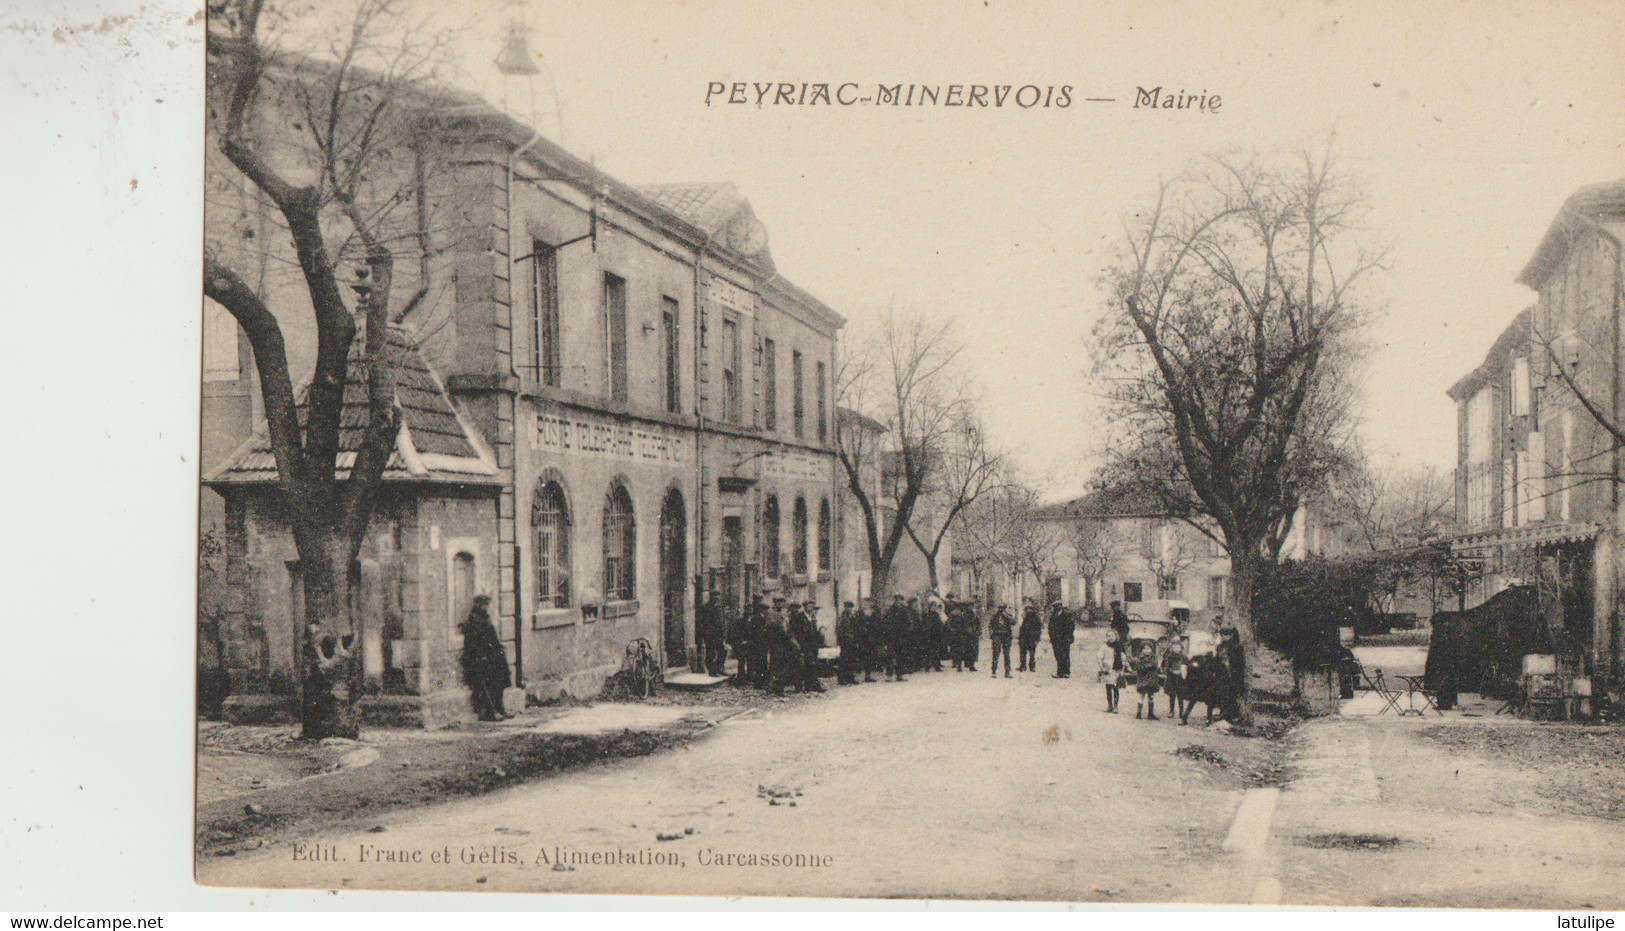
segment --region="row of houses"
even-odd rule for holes
[[[396,242],[397,290],[423,299],[389,334],[403,422],[353,578],[352,626],[360,641],[365,693],[380,712],[433,724],[468,714],[458,668],[461,622],[477,594],[487,594],[518,685],[535,698],[595,694],[637,637],[650,640],[667,668],[696,666],[694,614],[701,593],[714,588],[733,611],[759,593],[817,600],[827,624],[843,595],[841,509],[833,382],[842,316],[776,271],[765,227],[732,183],[630,186],[497,109],[454,91],[428,89],[438,113],[433,139],[436,170],[400,185],[417,228]],[[222,544],[202,608],[212,620],[200,656],[226,684],[228,711],[264,718],[290,713],[296,696],[298,633],[303,627],[302,579],[264,425],[252,353],[230,314],[212,303],[205,308],[203,535]],[[273,210],[220,158],[211,137],[205,231],[211,248],[254,282],[283,327],[296,380],[311,371],[315,351],[309,299]],[[353,462],[365,400],[359,357],[353,363],[340,466]],[[280,124],[299,118],[262,93],[255,124],[269,141],[298,138]],[[268,83],[299,81],[297,71],[280,71]]]

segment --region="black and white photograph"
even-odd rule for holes
[[[165,419],[184,440],[170,509],[192,551],[162,553],[182,599],[117,604],[121,631],[169,654],[182,698],[141,713],[191,744],[162,762],[191,822],[174,884],[214,897],[303,891],[479,894],[518,909],[575,896],[685,897],[700,908],[768,902],[1290,908],[1554,911],[1587,928],[1625,905],[1625,3],[1611,2],[1016,2],[648,0],[210,0],[165,29],[191,56],[190,136],[172,141],[195,202],[190,236],[166,245],[186,289],[163,316],[183,363]],[[136,27],[121,21],[72,32],[3,12],[12,40],[60,56]],[[73,589],[37,602],[79,617]],[[42,837],[0,834],[21,860]],[[100,639],[89,619],[55,642]],[[139,688],[96,701],[142,703]]]

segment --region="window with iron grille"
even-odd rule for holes
[[[625,601],[635,598],[635,559],[636,553],[635,520],[631,499],[625,487],[618,482],[612,485],[606,499],[603,518],[603,552],[604,598],[609,601]]]
[[[536,550],[539,606],[544,609],[569,607],[571,603],[570,526],[566,501],[562,487],[557,482],[548,481],[539,489],[533,508],[533,523],[536,534]]]
[[[793,546],[793,573],[805,575],[808,569],[808,509],[804,498],[798,496],[795,502],[792,522]]]
[[[764,578],[773,579],[780,575],[781,550],[780,543],[780,510],[776,496],[768,495],[762,508],[761,530],[761,558]]]
[[[818,569],[822,571],[831,571],[833,567],[832,561],[833,543],[833,530],[830,503],[827,498],[821,501],[820,508],[818,531],[818,556],[819,560]]]

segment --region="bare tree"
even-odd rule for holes
[[[1266,562],[1277,557],[1294,514],[1345,450],[1350,417],[1347,378],[1358,352],[1353,338],[1361,319],[1353,287],[1379,263],[1352,239],[1358,198],[1331,171],[1329,162],[1306,159],[1296,171],[1272,171],[1251,163],[1214,160],[1208,168],[1162,186],[1152,209],[1127,226],[1127,258],[1108,274],[1109,310],[1098,328],[1097,374],[1110,383],[1113,412],[1133,442],[1114,451],[1117,477],[1157,495],[1169,514],[1180,515],[1200,531],[1221,538],[1232,558],[1232,581],[1226,607],[1249,653],[1255,651],[1250,612],[1254,589]]]
[[[1199,554],[1191,544],[1189,534],[1181,531],[1181,523],[1169,521],[1154,526],[1147,563],[1157,580],[1161,599],[1171,597],[1170,592],[1177,588],[1178,578],[1194,567]]]
[[[278,243],[261,245],[263,255],[293,254],[316,336],[314,373],[302,400],[296,397],[285,334],[265,287],[266,276],[238,266],[256,229],[246,218],[233,242],[207,241],[203,264],[203,293],[233,315],[253,349],[277,476],[304,579],[306,628],[301,639],[302,736],[355,736],[359,727],[353,704],[358,665],[347,617],[351,569],[372,514],[381,477],[393,450],[400,422],[388,333],[392,312],[403,315],[423,297],[423,289],[403,303],[396,300],[397,251],[417,245],[418,224],[399,219],[421,213],[421,112],[410,88],[431,75],[442,50],[437,39],[401,39],[398,0],[362,0],[322,58],[287,54],[276,46],[275,14],[260,0],[216,0],[207,9],[209,131],[233,179],[268,206]],[[366,400],[360,441],[351,455],[340,456],[347,376],[358,361]],[[346,278],[356,293],[355,308],[344,297]]]
[[[845,355],[836,379],[838,405],[878,421],[884,431],[871,430],[860,418],[844,418],[838,433],[838,451],[850,493],[862,513],[872,579],[871,590],[877,599],[891,594],[893,564],[919,504],[945,462],[964,408],[964,394],[952,369],[961,347],[950,339],[948,325],[930,325],[918,319],[901,320],[888,313],[885,330],[875,342],[854,347]],[[878,490],[871,479],[878,474],[884,478]]]
[[[942,439],[942,450],[928,480],[929,486],[922,497],[932,507],[918,508],[906,525],[908,535],[925,559],[931,590],[940,590],[937,563],[943,544],[962,513],[999,484],[1003,455],[990,446],[972,407],[963,403],[956,413],[955,421]]]
[[[1097,518],[1078,518],[1068,526],[1069,541],[1074,555],[1074,564],[1079,575],[1088,580],[1097,592],[1103,589],[1106,576],[1119,565],[1125,553],[1124,542],[1111,521]]]

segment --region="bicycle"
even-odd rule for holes
[[[627,644],[622,668],[629,690],[639,698],[650,698],[656,690],[660,675],[659,665],[652,644],[646,638],[635,638]]]

